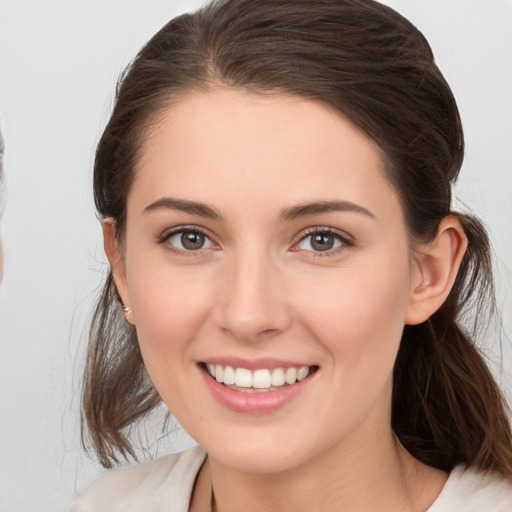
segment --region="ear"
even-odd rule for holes
[[[463,229],[457,217],[451,215],[444,218],[440,224],[435,239],[431,242],[420,246],[416,253],[412,276],[410,296],[405,318],[405,323],[411,325],[422,323],[438,310],[447,298],[455,281],[461,262],[467,247],[467,239]]]
[[[105,252],[110,264],[115,285],[122,302],[122,305],[130,307],[131,302],[127,282],[125,261],[119,245],[118,239],[116,234],[115,223],[114,219],[110,218],[106,218],[102,223],[104,246]],[[133,312],[131,310],[125,311],[125,318],[130,324],[134,325]]]

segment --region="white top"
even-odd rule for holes
[[[96,480],[78,499],[71,508],[71,512],[187,512],[195,478],[205,459],[205,453],[200,447],[196,446],[178,454],[168,455],[144,464],[108,472]],[[492,474],[481,473],[473,469],[457,466],[451,473],[441,493],[427,512],[512,512],[512,484],[499,476]]]

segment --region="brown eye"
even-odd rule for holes
[[[335,239],[332,235],[324,234],[316,234],[311,236],[310,243],[311,247],[316,251],[324,251],[329,250],[333,248],[335,243]]]
[[[303,237],[295,247],[299,250],[304,251],[310,251],[314,253],[326,253],[330,251],[334,251],[339,248],[348,247],[352,245],[352,242],[341,234],[332,230],[324,229],[320,229],[316,231],[311,231]]]
[[[197,250],[203,248],[205,241],[205,235],[201,233],[192,231],[186,231],[181,234],[181,243],[184,249],[189,250]]]
[[[183,252],[201,251],[199,250],[211,248],[214,245],[208,236],[200,230],[180,228],[169,234],[162,237],[161,242],[171,246],[168,248]]]

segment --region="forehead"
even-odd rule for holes
[[[348,194],[347,200],[371,202],[379,199],[383,192],[397,196],[384,175],[381,152],[377,144],[338,112],[322,103],[293,96],[254,94],[228,88],[220,88],[209,91],[187,94],[161,113],[149,131],[140,152],[133,192],[138,190],[149,202],[164,194],[208,202],[215,193],[219,198],[246,195],[248,199],[263,195],[274,197],[277,203],[292,203],[318,198],[337,199]]]

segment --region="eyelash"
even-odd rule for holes
[[[305,251],[312,253],[312,257],[327,257],[336,256],[355,245],[353,240],[347,235],[345,235],[334,229],[322,227],[312,227],[307,230],[306,233],[301,234],[300,240],[293,245],[295,251],[302,251],[297,246],[308,238],[317,235],[322,235],[332,237],[341,244],[339,246],[334,248],[323,251],[307,250]]]
[[[156,239],[157,243],[163,245],[166,250],[174,254],[189,256],[201,256],[205,248],[202,247],[196,250],[187,250],[181,249],[169,243],[169,240],[174,236],[185,233],[199,234],[203,236],[212,244],[214,244],[209,234],[204,230],[196,226],[181,226],[165,232]]]
[[[300,239],[292,245],[292,251],[296,252],[303,251],[310,253],[315,257],[326,257],[335,256],[349,248],[354,246],[354,242],[350,237],[330,228],[320,227],[313,227],[308,229],[305,233],[301,234]],[[180,249],[168,242],[173,237],[180,234],[187,233],[198,234],[205,237],[210,244],[214,244],[209,234],[204,230],[196,226],[181,226],[165,232],[156,239],[157,243],[164,245],[165,249],[173,254],[189,256],[201,256],[203,252],[211,247],[206,248],[202,247],[196,250],[191,249],[189,250]],[[315,235],[322,235],[334,238],[334,239],[341,244],[337,247],[323,251],[317,250],[300,249],[297,246],[308,238]]]

